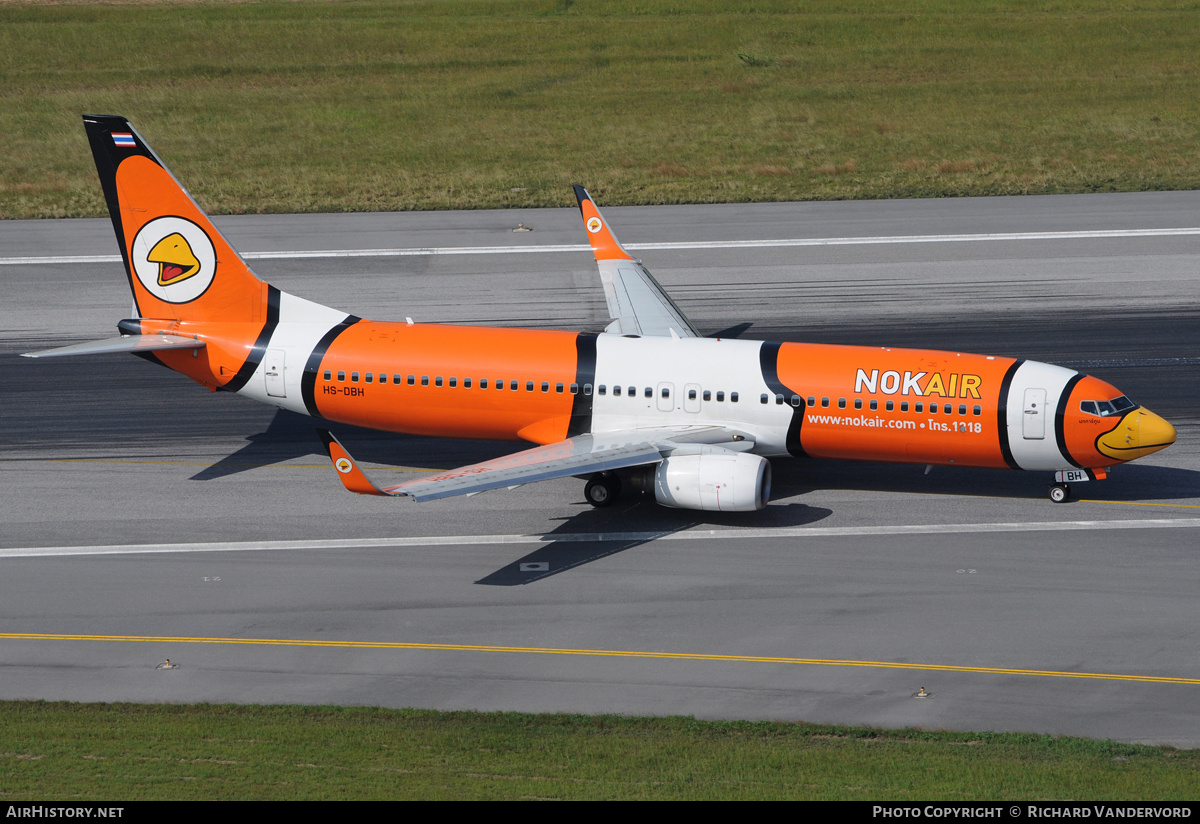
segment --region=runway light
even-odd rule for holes
[[[170,659],[167,659],[163,662],[158,664],[156,667],[157,670],[167,670],[174,669],[179,667],[179,665],[170,661]]]
[[[918,692],[912,694],[912,697],[917,698],[931,698],[933,694],[926,691],[923,685]]]

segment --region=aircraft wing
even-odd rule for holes
[[[661,451],[649,441],[616,437],[601,437],[585,434],[552,444],[540,446],[491,460],[382,488],[369,481],[353,459],[332,434],[325,430],[318,430],[347,489],[358,494],[405,496],[420,501],[477,493],[501,487],[511,487],[533,482],[658,462],[663,458]]]
[[[691,337],[702,337],[648,270],[622,248],[584,187],[577,184],[574,188],[600,274],[612,323],[606,328],[607,332],[625,335]]]
[[[318,430],[335,468],[347,489],[358,494],[410,497],[418,501],[473,494],[501,487],[513,487],[533,482],[656,463],[677,450],[721,449],[732,451],[747,451],[755,445],[753,439],[744,433],[717,426],[694,426],[661,428],[598,434],[583,434],[552,444],[538,446],[506,456],[386,487],[380,487],[369,480],[347,451],[328,430]]]

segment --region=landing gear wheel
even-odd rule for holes
[[[599,474],[592,477],[587,484],[584,492],[587,502],[595,507],[604,507],[611,506],[620,495],[621,487],[620,480],[616,475],[604,474]]]
[[[1052,501],[1056,503],[1062,503],[1068,501],[1070,496],[1070,490],[1069,485],[1057,483],[1050,486],[1049,491],[1049,496]]]

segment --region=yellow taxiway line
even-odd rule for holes
[[[928,672],[946,672],[1072,678],[1150,683],[1200,685],[1200,678],[1063,671],[843,659],[828,659],[743,655],[731,655],[673,652],[445,644],[408,642],[338,641],[334,640],[153,636],[97,635],[33,633],[0,633],[0,640],[42,640],[276,646],[469,652],[535,654],[579,656],[776,664],[917,670]]]

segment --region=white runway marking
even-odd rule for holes
[[[1187,228],[1095,230],[1071,231],[858,237],[662,242],[622,244],[628,251],[760,248],[930,243],[1102,239],[1200,235],[1200,227]],[[246,260],[386,257],[453,255],[481,255],[584,252],[592,250],[588,244],[561,244],[553,245],[492,246],[486,247],[414,247],[410,248],[253,252],[240,254]],[[0,265],[111,263],[121,261],[120,255],[90,255],[82,256],[0,257]]]
[[[927,534],[998,533],[1050,531],[1087,531],[1200,527],[1200,518],[1174,518],[1044,522],[868,526],[858,527],[807,527],[727,529],[692,529],[674,532],[633,532],[436,536],[355,539],[215,542],[150,545],[116,545],[0,548],[0,558],[138,554],[392,548],[470,545],[579,543],[588,542],[633,542],[704,540],[854,537]]]

